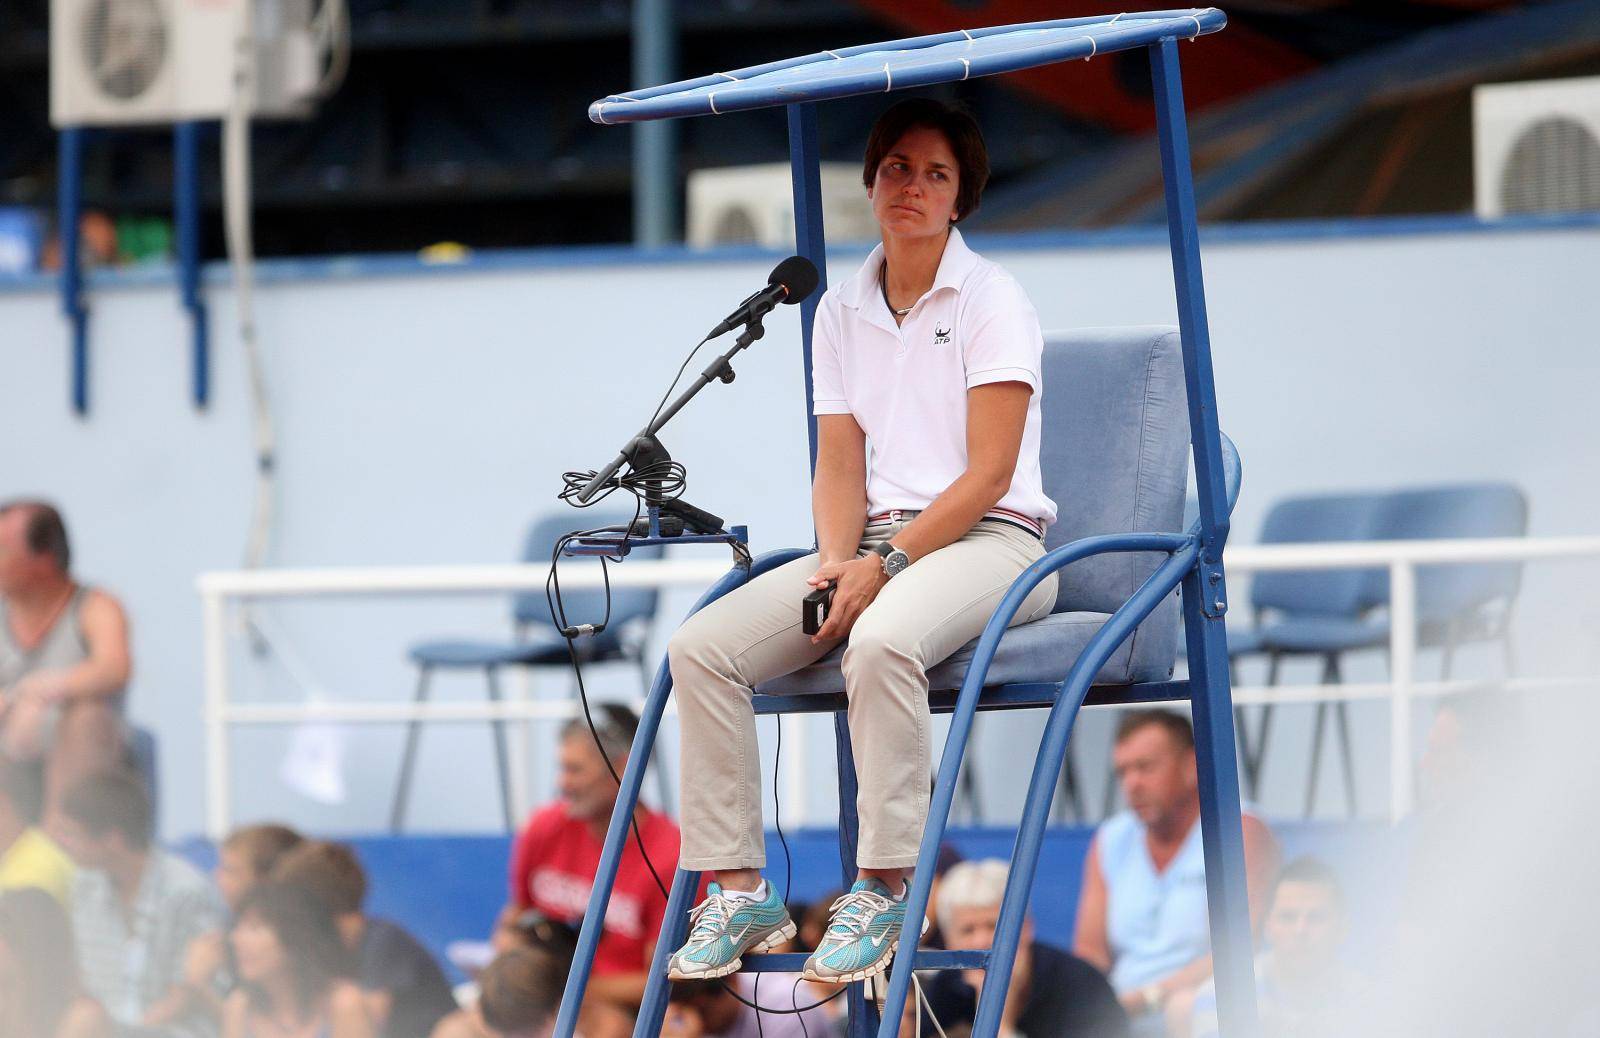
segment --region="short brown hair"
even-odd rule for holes
[[[31,553],[49,555],[63,574],[69,571],[71,560],[70,545],[62,516],[54,505],[40,500],[14,500],[0,505],[0,516],[18,509],[27,511],[27,519],[24,536],[26,546]]]
[[[97,839],[113,830],[121,833],[131,847],[143,850],[150,846],[152,836],[153,812],[150,798],[141,781],[129,772],[117,771],[88,777],[68,791],[62,801],[62,810]]]
[[[255,879],[264,879],[286,854],[304,842],[304,837],[294,830],[284,825],[270,823],[242,827],[233,831],[223,840],[222,848],[237,852],[245,858]]]
[[[273,870],[271,878],[275,882],[300,888],[319,900],[333,914],[337,916],[360,912],[367,892],[367,878],[358,858],[351,848],[344,844],[322,841],[304,841],[283,856]]]
[[[479,977],[479,1010],[485,1023],[496,1032],[511,1034],[528,1033],[542,1027],[555,1016],[562,998],[567,970],[555,956],[532,948],[515,948],[497,956]]]
[[[892,147],[912,128],[928,128],[940,132],[947,140],[959,167],[958,190],[956,204],[958,215],[953,222],[959,223],[978,209],[990,171],[987,149],[976,120],[963,108],[930,98],[916,97],[897,102],[878,117],[869,135],[864,159],[863,182],[868,189],[873,186],[878,168]]]
[[[1172,711],[1156,709],[1128,711],[1119,722],[1115,735],[1115,744],[1119,744],[1146,727],[1158,727],[1165,731],[1179,749],[1193,749],[1195,745],[1193,729],[1189,719]]]

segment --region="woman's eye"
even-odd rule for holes
[[[936,171],[931,175],[936,179],[942,181],[948,179],[947,175],[941,171]]]

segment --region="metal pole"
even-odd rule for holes
[[[86,415],[88,400],[88,356],[87,333],[88,311],[82,297],[82,276],[80,250],[80,221],[82,205],[82,164],[86,130],[81,127],[65,127],[60,132],[58,146],[58,228],[61,246],[61,286],[63,311],[69,322],[71,341],[71,402],[76,415]]]
[[[1182,341],[1193,454],[1200,508],[1200,557],[1182,585],[1188,656],[1214,973],[1221,1030],[1232,1038],[1253,1038],[1259,1032],[1237,766],[1224,618],[1227,602],[1222,556],[1229,528],[1229,508],[1222,457],[1198,239],[1197,215],[1176,39],[1168,39],[1149,47],[1176,297]]]
[[[175,127],[174,150],[174,208],[178,267],[182,304],[190,314],[192,330],[191,350],[192,398],[195,407],[203,410],[208,404],[210,376],[209,363],[208,321],[205,302],[201,292],[201,206],[199,140],[202,128],[200,122],[180,122]]]
[[[813,399],[811,376],[813,322],[818,303],[827,289],[826,250],[820,183],[820,161],[816,104],[804,103],[787,106],[797,252],[812,262],[819,272],[819,282],[815,291],[801,303],[804,396],[808,427],[810,468],[814,475],[817,451],[816,419],[812,413]]]
[[[228,700],[228,672],[225,598],[218,593],[206,593],[202,602],[204,669],[205,678],[204,699],[206,833],[214,841],[220,841],[227,833],[230,822],[230,767],[226,711]]]
[[[1412,750],[1411,744],[1412,698],[1416,648],[1416,577],[1413,565],[1405,561],[1395,561],[1390,564],[1390,638],[1392,695],[1390,700],[1391,716],[1391,768],[1390,821],[1398,824],[1410,810],[1413,785]]]
[[[649,120],[634,125],[633,173],[634,239],[636,245],[655,249],[676,240],[679,217],[677,173],[676,125],[674,120]],[[671,82],[676,64],[676,20],[673,0],[634,0],[632,28],[632,67],[634,82],[643,84]]]

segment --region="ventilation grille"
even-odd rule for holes
[[[1487,218],[1524,214],[1600,211],[1600,76],[1476,87],[1473,100],[1475,197],[1477,214]]]
[[[85,10],[79,39],[86,69],[94,82],[106,95],[121,101],[133,101],[145,94],[157,80],[169,54],[169,32],[163,9],[157,0],[91,0]]]

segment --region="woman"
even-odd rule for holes
[[[354,965],[327,911],[308,892],[281,884],[259,885],[242,898],[230,937],[240,985],[227,999],[223,1019],[223,1038],[374,1038],[375,1032],[361,991],[348,979]]]
[[[930,756],[927,670],[979,634],[1013,580],[1044,553],[1042,537],[1056,510],[1043,491],[1039,460],[1042,335],[1034,308],[1008,273],[969,250],[954,225],[976,210],[989,169],[981,134],[970,116],[934,100],[899,102],[880,117],[868,140],[862,177],[883,239],[856,275],[829,290],[815,313],[813,375],[818,451],[812,497],[819,552],[765,574],[691,617],[671,640],[669,658],[680,710],[683,771],[682,866],[716,874],[686,944],[670,960],[673,979],[717,977],[736,971],[745,951],[762,951],[796,932],[774,886],[764,882],[759,761],[750,689],[760,682],[810,664],[841,643],[852,747],[859,780],[858,881],[830,909],[829,924],[806,966],[806,978],[831,984],[881,974],[897,947],[907,874],[915,862],[928,808]],[[800,631],[801,599],[829,585],[835,588],[829,618],[813,638]],[[1051,576],[1028,596],[1012,623],[1034,620],[1053,608],[1057,582]]]
[[[0,895],[0,1038],[110,1038],[112,1023],[101,1006],[82,992],[69,921],[56,899],[38,888],[22,888]]]

